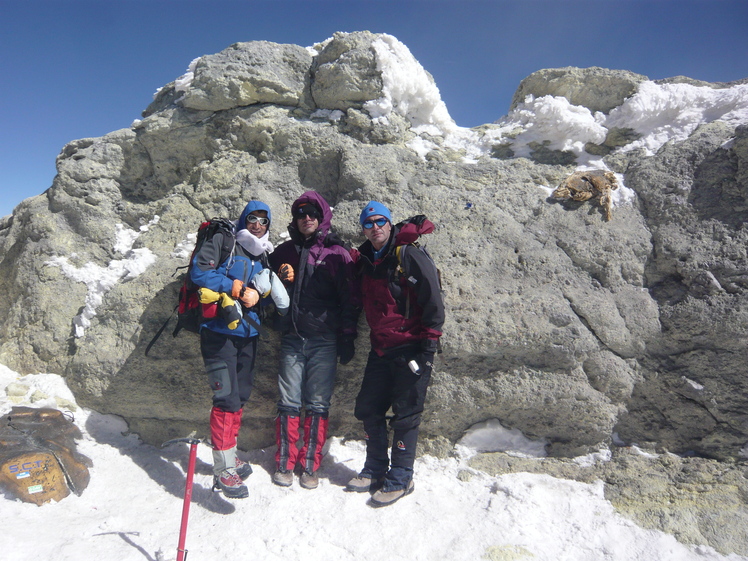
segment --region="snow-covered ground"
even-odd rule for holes
[[[363,442],[332,439],[321,469],[321,485],[316,491],[303,490],[296,481],[290,489],[271,484],[274,449],[256,450],[242,453],[255,470],[248,480],[249,498],[231,501],[211,491],[210,449],[200,444],[186,543],[189,561],[208,560],[406,561],[423,560],[603,560],[680,561],[745,560],[737,555],[722,556],[708,547],[683,545],[667,534],[641,528],[619,515],[603,496],[603,483],[587,484],[524,473],[493,477],[467,467],[466,458],[477,448],[513,449],[528,456],[538,455],[539,446],[491,421],[470,431],[451,459],[419,458],[416,463],[415,492],[389,507],[374,509],[367,504],[368,495],[347,493],[342,487],[363,466],[364,450]],[[74,421],[84,434],[77,447],[93,461],[90,483],[80,497],[74,495],[40,506],[0,497],[3,525],[0,542],[3,560],[24,561],[43,559],[70,560],[166,561],[176,558],[189,446],[181,443],[162,450],[142,443],[136,436],[126,434],[126,424],[119,418],[75,407]],[[0,416],[8,413],[14,404],[71,408],[74,399],[61,377],[50,373],[21,376],[0,364]],[[10,400],[6,390],[11,384],[15,394],[27,392]]]

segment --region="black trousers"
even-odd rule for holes
[[[363,471],[375,478],[386,475],[385,487],[389,490],[404,488],[412,478],[419,428],[431,372],[419,375],[412,373],[407,364],[418,352],[418,347],[407,347],[381,357],[372,350],[369,354],[361,388],[356,400],[354,415],[362,421],[367,439],[367,456]],[[388,431],[386,414],[391,407],[393,414],[390,424],[393,434],[391,452],[388,458]]]
[[[228,335],[205,329],[200,332],[201,352],[207,373],[210,386],[213,391],[213,406],[229,412],[235,412],[241,410],[250,397],[253,386],[255,364],[258,336],[247,338]]]

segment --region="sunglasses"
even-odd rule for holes
[[[253,224],[258,223],[263,226],[267,226],[268,225],[270,221],[268,218],[255,216],[250,214],[247,218],[246,221],[249,223]]]
[[[374,220],[366,221],[362,224],[364,229],[372,229],[376,225],[377,227],[382,228],[388,223],[387,219],[382,217]]]
[[[312,219],[318,219],[321,217],[319,211],[315,208],[311,206],[302,206],[297,209],[295,214],[297,218],[301,218],[308,217]]]

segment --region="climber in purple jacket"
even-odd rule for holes
[[[300,486],[311,490],[318,486],[317,471],[322,459],[322,449],[326,440],[330,402],[335,380],[337,363],[346,364],[353,358],[360,304],[358,288],[354,280],[354,267],[348,250],[331,230],[332,211],[323,197],[314,191],[306,191],[292,205],[292,220],[288,227],[291,239],[278,247],[270,256],[270,265],[284,283],[290,296],[289,314],[280,319],[281,343],[278,414],[276,420],[277,468],[272,481],[279,486],[290,486],[293,481],[293,471],[298,463],[301,467]],[[302,449],[297,448],[302,414],[304,416]]]

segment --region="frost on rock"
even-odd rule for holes
[[[685,84],[665,84],[659,85],[652,82],[645,82],[639,85],[639,91],[620,106],[611,111],[605,122],[607,128],[630,128],[641,134],[642,138],[623,147],[622,152],[644,147],[648,155],[654,154],[667,142],[685,140],[699,125],[719,120],[735,125],[748,122],[748,83],[724,89],[716,89]]]
[[[116,224],[116,241],[113,249],[125,257],[111,261],[106,268],[90,262],[79,268],[69,262],[68,257],[57,256],[47,261],[45,265],[58,267],[62,270],[63,274],[72,280],[86,284],[87,290],[83,311],[73,319],[75,337],[79,338],[85,336],[85,329],[91,326],[91,320],[96,314],[96,309],[103,301],[104,296],[119,282],[133,279],[141,274],[156,261],[156,256],[147,248],[132,249],[135,241],[143,231],[147,231],[150,226],[158,222],[159,217],[155,216],[148,224],[141,226],[138,232],[128,229],[121,224]]]
[[[413,132],[443,135],[445,131],[454,130],[456,126],[441,98],[439,90],[432,78],[413,56],[405,45],[392,36],[384,34],[372,44],[377,55],[377,68],[382,74],[384,97],[367,102],[364,106],[374,120],[385,120],[393,112],[406,118],[410,122]]]
[[[186,92],[189,88],[194,78],[194,74],[197,64],[201,57],[199,57],[192,60],[187,69],[186,73],[181,76],[175,80],[175,91],[182,93]]]

